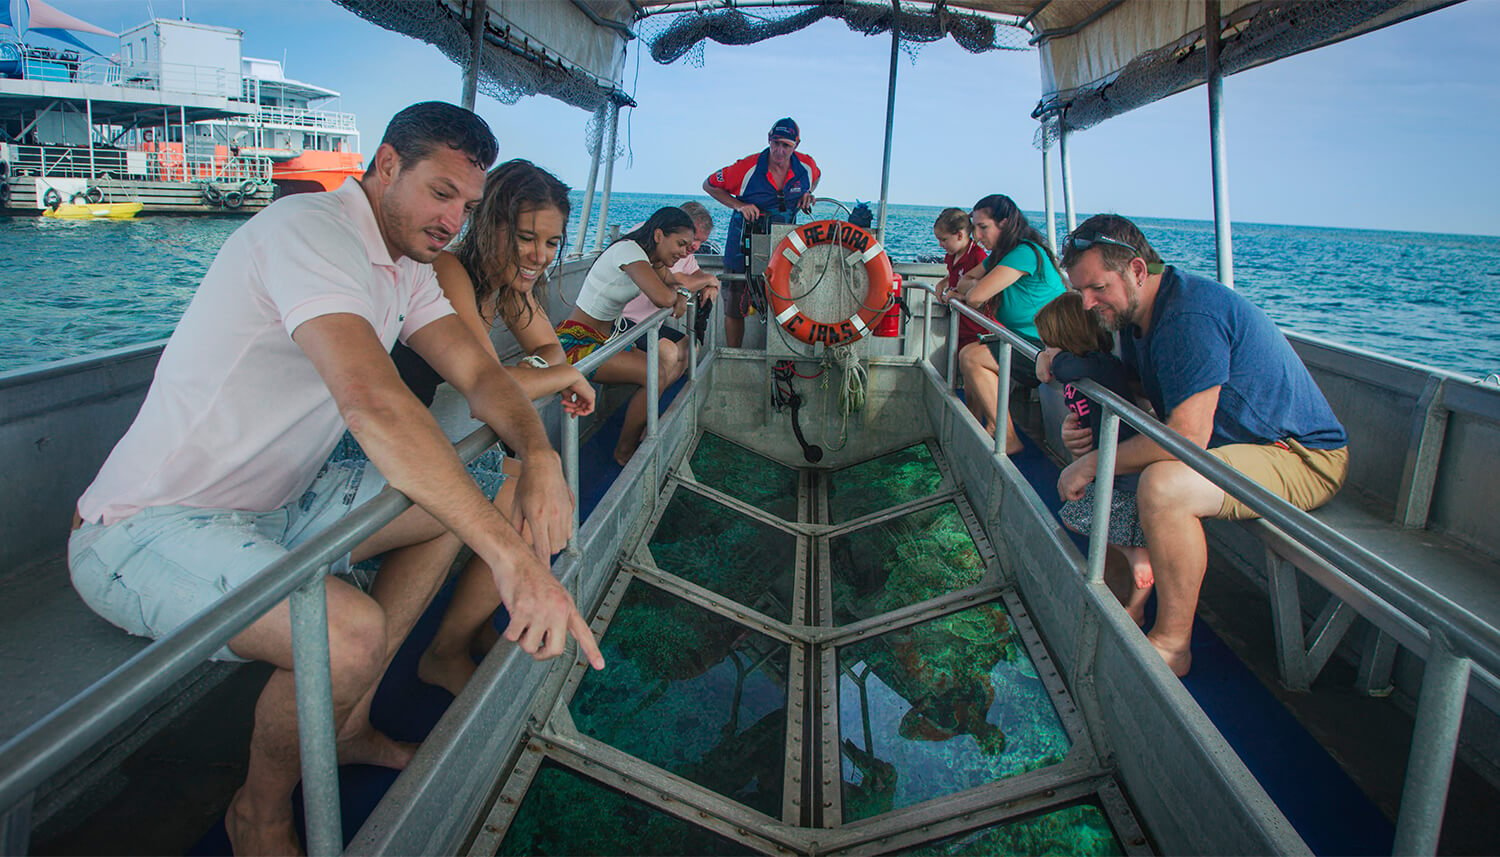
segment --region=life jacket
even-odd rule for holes
[[[790,176],[781,188],[774,187],[769,178],[770,149],[761,152],[754,167],[746,177],[741,190],[734,195],[743,202],[756,205],[763,213],[762,223],[795,223],[799,209],[798,205],[803,196],[810,191],[812,184],[808,168],[794,152],[791,157]],[[746,266],[741,243],[745,224],[743,216],[737,211],[731,215],[724,257],[726,271],[742,272]],[[761,226],[761,232],[769,227]]]

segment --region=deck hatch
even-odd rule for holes
[[[600,644],[611,669],[585,674],[569,707],[578,731],[776,818],[782,813],[787,694],[788,646],[636,579],[629,586]]]
[[[663,513],[648,544],[655,566],[785,623],[793,620],[797,536],[752,518],[693,491],[677,490]],[[796,503],[795,489],[790,497]]]
[[[838,655],[840,732],[843,816],[846,823],[1062,762],[1071,744],[1051,700],[1002,604],[989,602],[840,648]]]
[[[924,442],[834,471],[828,478],[828,491],[830,523],[837,524],[847,522],[871,513],[936,493],[942,485],[944,475]]]

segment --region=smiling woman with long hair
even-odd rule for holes
[[[488,174],[483,195],[457,245],[434,261],[439,284],[460,318],[499,361],[491,336],[492,328],[503,323],[527,355],[507,371],[533,401],[561,393],[564,411],[580,415],[593,411],[595,388],[568,362],[546,312],[546,275],[561,247],[569,211],[568,188],[554,176],[526,160],[515,159],[498,166]],[[482,633],[501,601],[489,567],[476,557],[464,568],[438,632],[419,662],[419,678],[457,694],[476,669],[470,653],[493,642],[495,635]],[[471,471],[502,512],[513,520],[515,476],[521,472],[516,462],[493,449],[471,465]],[[392,354],[404,379],[422,401],[430,405],[441,378],[414,353],[401,346]]]
[[[1033,318],[1039,309],[1065,290],[1055,259],[1042,236],[1008,196],[992,193],[976,203],[971,214],[974,238],[990,252],[982,265],[967,273],[958,282],[955,297],[971,307],[982,309],[999,323],[1035,343],[1039,343]],[[988,346],[974,341],[962,347],[957,357],[963,375],[966,402],[972,413],[991,434],[998,430],[998,402],[999,366]],[[1019,452],[1022,446],[1008,415],[1004,420],[1007,454]],[[1035,384],[1034,376],[1024,379]]]

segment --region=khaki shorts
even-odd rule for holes
[[[1333,449],[1310,449],[1295,440],[1288,439],[1276,444],[1233,444],[1206,450],[1211,454],[1268,490],[1302,510],[1312,510],[1324,504],[1336,494],[1346,478],[1348,469],[1348,447]],[[1215,517],[1230,520],[1258,519],[1258,514],[1226,492],[1221,508]]]

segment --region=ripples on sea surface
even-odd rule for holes
[[[1500,296],[1500,238],[1238,223],[1234,231],[1236,286],[1288,329],[1479,377],[1500,371],[1500,319],[1490,308]],[[0,340],[0,372],[168,337],[223,240],[244,221],[234,218],[150,216],[134,221],[81,222],[0,216],[0,311],[6,333]],[[1139,223],[1166,261],[1209,277],[1215,274],[1213,225],[1209,222],[1142,218]],[[939,207],[892,205],[887,248],[898,262],[941,254],[930,231]],[[609,221],[628,227],[645,219],[654,209],[693,197],[618,193],[612,197]],[[700,196],[717,220],[715,243],[723,245],[728,216],[724,208]],[[824,203],[814,213],[820,217],[841,215],[838,207]],[[571,242],[582,195],[575,194],[575,221],[567,236]]]

